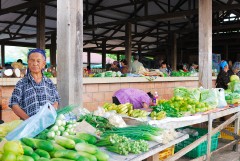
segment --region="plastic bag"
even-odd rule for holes
[[[39,112],[21,123],[18,127],[8,134],[6,137],[7,140],[18,140],[24,137],[30,137],[30,138],[34,137],[51,125],[54,124],[56,119],[57,115],[55,108],[49,103],[47,103],[43,106],[41,106]]]
[[[225,93],[223,88],[217,88],[215,89],[219,91],[218,102],[218,106],[216,107],[221,108],[227,106],[227,103],[225,99]]]
[[[215,89],[205,89],[201,90],[200,102],[202,102],[206,103],[213,109],[217,107],[218,105],[218,91]]]

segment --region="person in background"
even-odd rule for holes
[[[235,62],[230,70],[228,70],[229,77],[232,75],[238,75],[236,76],[240,77],[240,62]]]
[[[115,61],[111,64],[110,70],[112,71],[116,71],[114,72],[120,71],[119,66],[118,68],[118,63],[119,62]]]
[[[189,70],[191,72],[197,72],[198,65],[196,65],[198,64],[194,62],[193,64],[192,62],[192,65]]]
[[[17,62],[23,64],[23,63],[22,59],[18,59]]]
[[[122,60],[121,59],[120,65],[121,63],[121,70],[120,70],[122,74],[125,74],[129,72],[128,65],[127,67],[128,63],[126,59]]]
[[[91,71],[91,67],[89,66],[87,66],[87,70],[88,74],[93,73]]]
[[[43,71],[46,63],[46,55],[44,50],[38,49],[30,49],[28,53],[28,71],[24,78],[18,81],[14,89],[11,97],[9,102],[9,106],[17,116],[21,119],[25,120],[34,115],[39,111],[40,107],[44,105],[48,102],[54,106],[57,109],[60,101],[60,98],[55,86],[51,80],[43,75]]]
[[[139,61],[139,55],[135,55],[134,58],[134,60],[131,65],[130,70],[131,73],[135,73],[138,74],[139,72],[140,67],[144,67],[142,63],[140,62]]]
[[[168,68],[167,62],[165,61],[162,62],[160,69],[159,69],[161,72],[167,74],[169,76],[171,72],[170,68]],[[169,66],[170,67],[170,66]]]
[[[152,105],[152,102],[153,96],[150,92],[146,93],[147,92],[138,89],[132,88],[124,88],[115,92],[114,96],[113,97],[113,103],[118,104],[116,105],[121,104],[129,103],[133,104],[133,108],[136,109],[147,108]]]
[[[216,88],[220,88],[227,89],[228,86],[227,85],[230,81],[229,73],[228,72],[229,68],[227,62],[225,61],[221,61],[220,66],[220,71],[217,77],[216,84]]]
[[[188,69],[187,64],[183,64],[183,70],[184,72],[188,72]]]

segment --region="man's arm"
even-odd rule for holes
[[[24,120],[28,119],[29,117],[20,107],[18,104],[14,104],[12,107],[13,112],[19,117]]]

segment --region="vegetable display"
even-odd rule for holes
[[[92,114],[89,114],[85,115],[80,116],[79,120],[78,118],[78,122],[80,122],[84,120],[90,124],[94,127],[100,130],[100,131],[104,131],[108,129],[112,129],[114,127],[113,125],[109,123],[109,120],[105,118],[100,116],[96,116]]]
[[[127,115],[131,117],[137,118],[146,117],[147,117],[148,114],[147,111],[142,110],[138,109],[133,109],[133,105],[129,103],[117,105],[113,103],[106,103],[103,105],[103,109],[104,107],[105,111],[108,111],[115,110],[118,114]]]
[[[151,126],[152,125],[137,125],[139,126],[134,126],[122,128],[116,128],[112,130],[105,131],[102,136],[105,137],[110,136],[108,135],[116,134],[120,136],[124,136],[131,139],[136,140],[157,141],[156,142],[160,143],[164,143],[164,144],[170,141],[171,140],[173,140],[176,135],[175,131],[174,130],[172,131],[164,130],[160,128]]]

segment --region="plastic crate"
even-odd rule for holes
[[[204,135],[207,134],[208,130],[206,129],[199,128],[187,127],[193,129],[197,131],[198,131],[198,136],[189,136],[189,138],[175,145],[175,152],[179,151],[185,147],[189,145]],[[195,148],[186,154],[184,155],[190,158],[196,158],[205,155],[207,152],[207,141],[205,141],[203,142]],[[214,134],[211,139],[211,151],[213,151],[217,149],[218,145],[218,137],[220,134],[220,132]]]
[[[222,136],[220,138],[228,140],[234,140],[234,137],[227,134],[223,132],[222,131],[220,136]],[[231,132],[234,132],[234,125],[230,125],[226,127],[225,130],[227,130]],[[239,133],[240,135],[240,131],[239,129]],[[239,143],[240,143],[240,142],[239,141]]]
[[[174,153],[174,145],[164,150],[159,153],[159,160],[162,161],[168,158],[168,157],[173,155]]]

